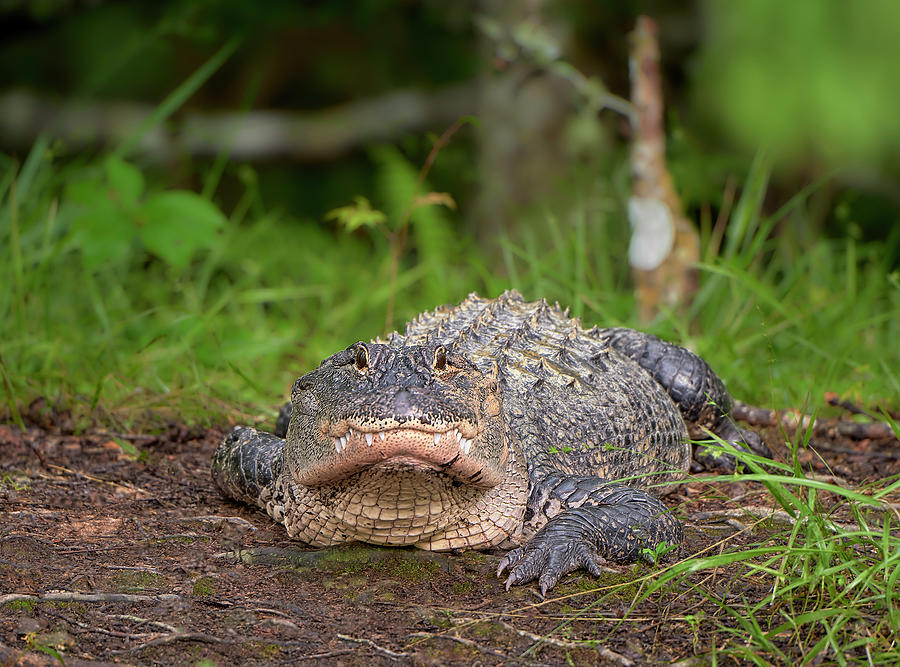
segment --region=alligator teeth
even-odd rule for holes
[[[454,428],[452,434],[453,432],[453,435],[457,441],[459,443],[462,437],[460,432],[455,428]]]
[[[373,437],[374,437],[372,433],[366,433],[365,435],[365,439],[368,446],[372,446],[373,442]]]
[[[434,444],[436,447],[439,443],[441,437],[441,433],[434,433]]]
[[[333,438],[334,446],[337,453],[341,453],[341,439],[339,438]]]
[[[471,439],[461,438],[460,441],[460,447],[463,452],[468,455],[471,444]]]
[[[386,433],[383,431],[382,431],[378,434],[381,440],[384,441],[386,437]]]

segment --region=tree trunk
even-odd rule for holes
[[[699,237],[693,224],[685,218],[681,204],[666,166],[662,92],[656,24],[651,18],[640,16],[632,36],[630,62],[632,101],[635,109],[631,155],[632,192],[627,209],[632,230],[629,259],[633,274],[641,322],[648,322],[664,309],[680,310],[687,306],[697,287],[697,272],[695,265],[699,258]]]

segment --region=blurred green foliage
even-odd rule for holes
[[[900,216],[898,136],[894,120],[900,112],[893,71],[900,47],[892,33],[900,11],[893,3],[802,0],[785,4],[767,0],[751,3],[638,1],[585,3],[558,0],[542,4],[546,26],[533,21],[503,27],[474,3],[382,3],[377,1],[300,3],[272,0],[263,10],[241,0],[181,0],[79,3],[68,0],[8,0],[0,6],[0,81],[59,98],[133,99],[155,104],[223,44],[239,37],[240,45],[205,86],[192,91],[184,107],[314,110],[403,88],[423,89],[497,74],[495,55],[514,57],[519,48],[536,68],[550,70],[573,85],[567,151],[576,159],[603,152],[606,160],[623,160],[620,120],[608,111],[598,117],[596,109],[608,90],[627,98],[627,36],[639,11],[658,19],[672,139],[670,146],[672,169],[692,214],[699,218],[705,205],[716,215],[728,176],[743,177],[754,149],[766,143],[774,157],[773,190],[784,198],[804,184],[797,174],[818,176],[849,161],[854,169],[843,169],[809,219],[809,236],[860,233],[863,239],[881,239]],[[359,150],[333,162],[314,164],[271,163],[255,165],[263,197],[294,215],[318,219],[356,194],[378,200],[378,150]],[[435,190],[451,192],[464,213],[491,176],[479,174],[477,138],[469,132],[449,146],[429,177]],[[187,185],[205,162],[179,155],[177,164],[149,165],[148,177],[170,185]],[[407,158],[419,165],[429,149],[417,135],[397,140]],[[220,200],[226,210],[236,204],[230,194],[241,189],[232,171],[225,171]],[[456,237],[468,235],[465,213],[450,226]],[[547,180],[571,180],[574,175],[553,173]],[[900,251],[892,246],[886,250],[900,263]],[[834,215],[839,197],[845,214]],[[523,145],[538,138],[522,137]]]
[[[841,0],[760,0],[739,3],[705,2],[707,23],[694,76],[694,104],[751,150],[765,142],[789,167],[817,161],[828,166],[853,162],[896,165],[900,152],[900,132],[896,121],[900,116],[900,91],[897,84],[897,65],[900,61],[900,4],[893,2],[845,2]]]

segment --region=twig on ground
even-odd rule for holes
[[[591,642],[583,642],[563,640],[537,634],[517,628],[506,622],[499,619],[495,621],[510,631],[535,642],[548,644],[565,649],[575,649],[594,648],[606,660],[629,667],[635,664],[632,660],[607,648],[598,646],[592,646]]]
[[[189,632],[185,633],[177,633],[177,632],[161,636],[134,647],[123,649],[112,650],[111,654],[120,654],[136,652],[155,646],[181,641],[195,641],[205,643],[213,643],[232,644],[237,640],[223,639],[202,633]]]
[[[108,485],[126,490],[130,492],[148,495],[153,495],[148,491],[130,484],[122,484],[114,481],[101,479],[84,472],[75,470],[46,462],[45,467],[75,476],[79,476],[94,482]]]
[[[328,652],[301,656],[297,656],[293,659],[300,660],[316,660],[330,658],[351,653],[352,653],[357,649],[341,649]]]
[[[484,647],[472,640],[453,635],[441,633],[421,632],[415,632],[409,636],[425,640],[430,639],[442,639],[452,641],[477,650],[482,653],[499,657],[508,660],[510,656],[497,649]]]
[[[148,566],[130,566],[116,565],[101,563],[94,565],[108,569],[143,572],[147,572],[155,574],[160,574],[158,569]]]
[[[409,657],[409,653],[395,652],[380,646],[370,639],[362,638],[358,638],[341,634],[335,635],[342,640],[365,645],[382,654],[394,659]]]
[[[848,401],[841,400],[837,394],[833,392],[825,392],[824,396],[827,403],[835,407],[839,407],[853,414],[863,415],[877,421],[878,418],[867,411]]]
[[[258,529],[253,523],[241,517],[233,516],[205,515],[199,516],[193,516],[177,518],[176,521],[183,522],[187,522],[194,521],[202,523],[227,523],[241,526],[254,531]]]
[[[768,519],[780,523],[792,525],[798,520],[785,511],[766,507],[747,506],[747,507],[697,512],[691,515],[691,519],[695,522],[706,521],[711,519],[734,520],[749,516],[759,519]],[[833,520],[826,519],[827,523],[834,529],[839,529],[846,532],[860,531],[860,526],[853,524],[840,523]],[[745,527],[738,521],[739,526]]]
[[[139,602],[155,602],[180,600],[181,596],[173,594],[140,595],[119,593],[77,593],[64,591],[47,593],[41,595],[19,594],[12,594],[0,595],[0,605],[20,600],[39,602],[51,601],[58,602],[124,602],[128,603]]]
[[[115,618],[121,620],[129,621],[143,625],[148,625],[160,628],[173,633],[178,632],[177,628],[171,625],[157,621],[127,614],[104,614],[110,618]]]
[[[60,619],[73,626],[75,626],[87,632],[104,634],[113,637],[136,640],[150,636],[150,633],[138,633],[136,634],[112,630],[90,625],[58,613],[47,611],[47,615]]]
[[[282,611],[276,609],[261,607],[249,607],[250,610],[260,613],[276,615],[284,618],[292,621],[292,616]]]

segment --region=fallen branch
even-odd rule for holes
[[[292,659],[299,660],[317,660],[329,658],[352,653],[357,649],[340,649],[333,651],[323,653],[313,654],[302,656],[298,656]]]
[[[178,632],[178,629],[168,624],[127,614],[105,614],[109,618],[113,618],[121,620],[130,621],[142,625],[148,625],[161,628],[169,632]]]
[[[266,111],[186,111],[174,117],[172,123],[158,124],[144,134],[136,150],[157,162],[166,162],[180,155],[213,156],[227,150],[231,158],[241,161],[269,160],[287,157],[307,161],[328,160],[375,142],[392,140],[407,133],[443,126],[476,111],[478,82],[467,82],[431,91],[393,91],[378,97],[353,101],[333,108],[312,112]],[[130,102],[54,101],[22,90],[0,95],[0,143],[17,149],[30,146],[38,135],[46,131],[66,142],[72,150],[90,146],[116,146],[124,141],[154,113],[154,107]]]
[[[833,392],[825,392],[825,399],[828,404],[837,407],[839,407],[853,414],[863,415],[868,417],[873,420],[877,421],[878,418],[860,407],[848,401],[841,400],[837,394]]]
[[[817,419],[794,410],[771,410],[750,405],[737,401],[731,411],[731,416],[735,419],[756,426],[780,426],[789,430],[806,429],[811,428],[814,433],[823,433],[830,436],[839,435],[853,439],[898,439],[890,424],[883,422],[860,423],[847,421],[829,421]]]
[[[707,521],[712,519],[721,520],[738,520],[748,516],[758,519],[764,519],[784,524],[791,525],[795,524],[798,520],[785,511],[767,507],[748,506],[746,507],[698,512],[691,514],[691,521],[696,522]],[[839,529],[844,532],[858,532],[862,528],[857,524],[840,523],[833,520],[822,518],[832,530]],[[742,530],[744,525],[740,524]],[[804,517],[803,521],[808,520]]]
[[[117,638],[134,640],[143,639],[152,633],[141,633],[137,634],[105,629],[97,626],[92,626],[88,624],[66,616],[62,614],[51,612],[45,612],[50,616],[60,619],[72,626],[77,627],[86,632],[103,634]]]
[[[227,639],[222,639],[214,636],[196,632],[180,633],[177,632],[158,637],[134,647],[123,649],[112,650],[111,654],[121,654],[135,652],[155,646],[173,643],[180,641],[194,641],[204,643],[220,643],[229,644],[236,643],[237,640]]]

